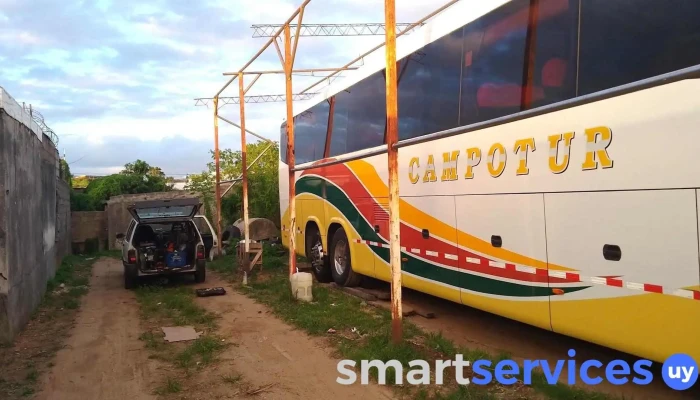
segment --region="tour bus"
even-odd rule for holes
[[[401,270],[403,286],[532,325],[656,361],[681,352],[700,360],[700,241],[698,232],[700,201],[700,0],[483,0],[458,2],[409,35],[398,37],[397,46]],[[366,56],[362,67],[327,86],[311,100],[299,105],[294,119],[296,227],[294,231],[298,253],[311,259],[316,279],[351,286],[366,276],[390,282],[388,219],[388,163],[386,151],[385,48]],[[284,150],[287,142],[286,123],[281,126],[280,190],[283,240],[288,243],[290,233],[288,166]]]

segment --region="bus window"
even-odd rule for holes
[[[456,127],[458,123],[462,43],[462,28],[426,46],[401,60],[398,70],[398,85],[399,139],[403,140]]]
[[[330,107],[327,101],[322,102],[295,117],[295,164],[301,164],[318,160],[323,158],[329,111]]]
[[[335,96],[336,98],[330,152],[331,157],[378,146],[384,142],[384,132],[386,121],[386,90],[383,70],[375,73]]]
[[[285,163],[287,163],[287,154],[286,150],[287,146],[287,139],[286,122],[283,122],[280,128],[280,151],[281,161]]]
[[[700,1],[689,0],[660,1],[656,0],[581,0],[580,62],[579,71],[579,88],[578,95],[584,95],[692,66],[700,64],[700,20]]]
[[[348,118],[347,97],[350,95],[347,91],[343,91],[335,95],[335,101],[333,119],[333,123],[331,139],[330,152],[329,156],[337,156],[347,153],[347,132]]]
[[[515,0],[497,9],[466,26],[464,32],[464,58],[463,62],[460,125],[466,125],[519,112],[521,108],[524,74],[526,41],[529,13],[529,0]]]
[[[530,108],[542,106],[576,97],[577,38],[578,32],[578,0],[541,0],[538,5],[536,32],[534,51],[534,69],[532,75],[532,94]]]

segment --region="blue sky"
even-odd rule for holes
[[[302,0],[160,0],[154,1],[0,0],[0,83],[17,101],[30,103],[44,115],[46,123],[60,136],[59,150],[71,164],[73,173],[104,174],[118,171],[123,164],[140,158],[176,177],[202,171],[210,159],[208,150],[213,148],[213,118],[211,108],[195,107],[193,97],[212,97],[226,81],[221,72],[238,70],[267,40],[252,37],[251,24],[282,23]],[[383,40],[381,36],[369,37],[301,38],[295,68],[307,68],[340,66]],[[312,0],[307,7],[303,23],[383,22],[383,0]],[[246,109],[246,128],[278,141],[279,126],[285,114],[284,103],[250,104]],[[398,0],[397,21],[411,23],[442,5],[444,0]],[[266,75],[258,81],[248,94],[284,94],[284,82],[281,76]],[[221,147],[240,149],[239,129],[221,124]],[[272,46],[250,67],[256,69],[281,69],[275,50]],[[304,89],[319,78],[295,77],[294,92]],[[220,113],[238,122],[238,106],[225,106]],[[237,96],[237,85],[232,85],[223,95]]]

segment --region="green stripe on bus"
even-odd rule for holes
[[[490,278],[472,274],[467,271],[463,272],[435,265],[417,258],[409,253],[402,253],[402,258],[408,259],[402,263],[402,270],[425,279],[480,293],[516,297],[539,297],[552,295],[551,287],[531,286],[504,281],[496,278]],[[386,243],[373,229],[350,200],[335,184],[326,180],[326,200],[336,207],[353,226],[363,240],[375,241],[379,243]],[[309,193],[323,198],[323,192],[321,178],[313,176],[300,178],[296,184],[296,194]],[[385,262],[389,262],[389,249],[370,246],[371,250]],[[560,288],[566,293],[574,292],[588,288],[589,286]]]

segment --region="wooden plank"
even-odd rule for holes
[[[379,300],[390,301],[391,297],[391,293],[387,291],[383,291],[378,289],[358,288],[366,293],[373,295]]]
[[[392,312],[392,307],[390,302],[380,301],[368,301],[368,304],[378,308],[381,308]],[[415,310],[412,307],[402,304],[402,316],[406,317],[411,316],[416,314]]]
[[[367,301],[376,301],[377,297],[371,294],[366,293],[356,288],[346,287],[342,287],[338,285],[335,285],[336,288],[347,293],[360,298]]]

